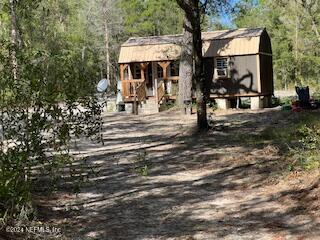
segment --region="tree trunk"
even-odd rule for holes
[[[193,21],[191,21],[193,30],[193,49],[195,69],[194,74],[194,80],[196,87],[197,114],[197,123],[199,130],[204,130],[208,128],[206,108],[207,96],[206,85],[205,81],[203,64],[202,49],[201,25],[201,16],[200,11],[199,0],[192,0],[194,9]]]
[[[296,61],[294,70],[295,78],[295,86],[297,85],[298,81],[297,81],[300,76],[298,68],[298,52],[299,44],[298,46],[299,32],[299,15],[298,11],[297,0],[295,0],[295,18],[295,56],[295,61]],[[299,84],[301,84],[300,79],[299,80]]]
[[[104,21],[104,31],[105,49],[105,55],[106,73],[106,77],[110,82],[110,58],[109,41],[109,36],[108,19],[108,5],[107,0],[105,0],[103,3]]]
[[[17,58],[16,53],[18,46],[18,34],[17,19],[15,7],[15,0],[9,0],[10,7],[11,21],[11,40],[12,46],[10,54],[11,56],[12,69],[12,73],[14,81],[17,81],[18,77],[18,62]]]
[[[320,34],[318,30],[316,22],[314,17],[312,15],[312,21],[313,29],[315,33],[318,40],[319,43],[320,41]]]
[[[105,58],[106,66],[106,75],[107,79],[111,80],[110,79],[110,59],[109,42],[109,34],[107,24],[107,22],[105,22],[105,51],[106,57],[105,55],[106,59]]]
[[[202,52],[201,24],[201,12],[202,4],[200,0],[176,0],[179,6],[183,9],[188,20],[191,24],[192,28],[193,43],[192,43],[194,63],[194,67],[193,82],[196,87],[197,114],[197,125],[199,130],[204,130],[208,128],[206,108],[207,94],[208,93],[204,75],[203,61]],[[185,24],[184,29],[188,30]]]
[[[182,42],[182,47],[180,60],[179,73],[179,85],[178,104],[180,109],[184,112],[184,100],[192,100],[192,95],[191,91],[192,87],[193,67],[192,48],[192,33],[191,24],[187,17],[185,15],[184,22],[184,30]]]

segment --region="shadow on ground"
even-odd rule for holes
[[[184,117],[173,111],[163,112],[159,114],[141,117],[118,114],[105,116],[104,137],[104,146],[83,141],[78,143],[74,153],[79,156],[85,156],[85,160],[79,160],[77,167],[82,169],[79,174],[64,180],[55,194],[50,196],[38,195],[39,217],[46,222],[51,222],[62,226],[64,235],[71,239],[106,239],[111,240],[130,239],[134,240],[149,239],[320,239],[320,224],[317,206],[311,205],[318,200],[319,180],[312,178],[305,182],[294,178],[285,183],[278,181],[279,174],[283,172],[284,160],[273,146],[268,144],[250,145],[245,141],[246,135],[256,134],[269,125],[284,126],[286,119],[298,117],[291,113],[274,110],[265,110],[260,112],[247,112],[216,116],[213,130],[204,134],[194,133],[195,116]],[[80,185],[80,190],[75,194],[73,190],[75,184]]]

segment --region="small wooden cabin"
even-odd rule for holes
[[[245,29],[228,30],[209,32],[202,32],[203,44],[204,69],[207,82],[210,86],[210,97],[216,99],[220,107],[225,108],[230,107],[230,100],[242,97],[251,97],[251,108],[259,108],[267,106],[270,102],[273,91],[273,71],[271,42],[268,34],[265,28],[243,28]],[[136,101],[140,103],[153,100],[158,104],[164,98],[168,98],[175,99],[178,92],[178,81],[183,81],[183,79],[179,79],[179,63],[181,48],[182,35],[170,35],[166,36],[160,36],[131,38],[122,45],[119,58],[120,70],[120,76],[122,83],[122,93],[125,103],[132,103]]]

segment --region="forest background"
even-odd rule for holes
[[[30,197],[30,178],[33,167],[40,163],[52,169],[58,165],[69,161],[68,146],[73,136],[91,136],[98,132],[100,109],[94,96],[96,83],[105,76],[111,80],[111,90],[115,91],[118,78],[118,55],[121,44],[130,37],[172,34],[182,33],[184,15],[175,0],[58,0],[0,0],[0,95],[1,131],[0,200],[1,220],[5,221],[6,217],[16,213],[28,212],[27,202]],[[315,91],[319,90],[320,60],[320,5],[317,0],[232,0],[223,12],[209,14],[204,17],[202,25],[203,31],[207,31],[248,27],[266,27],[272,41],[275,84],[275,89],[289,89],[297,85],[310,85]],[[79,104],[88,111],[77,112]],[[47,156],[48,148],[54,154]],[[63,101],[66,106],[60,106]]]
[[[72,0],[66,1],[59,0],[39,1],[16,1],[17,23],[23,43],[29,42],[36,50],[47,50],[64,57],[68,53],[84,60],[88,76],[87,81],[96,83],[103,76],[109,76],[114,86],[119,74],[117,63],[120,45],[130,37],[172,34],[182,33],[183,13],[174,0],[102,0],[76,1]],[[232,0],[226,12],[206,17],[203,23],[203,31],[207,31],[248,27],[266,27],[272,41],[274,66],[275,89],[286,89],[291,88],[295,85],[308,85],[315,87],[319,84],[320,62],[320,52],[319,48],[320,38],[320,8],[317,0]],[[9,39],[11,30],[10,12],[5,11],[6,6],[5,2],[1,4],[0,33],[1,39]],[[58,64],[55,68],[61,68]]]

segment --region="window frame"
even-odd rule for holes
[[[214,78],[217,79],[226,79],[230,78],[230,59],[229,57],[215,57],[214,60]],[[218,74],[219,71],[225,71],[225,74],[221,75],[222,74]],[[223,63],[219,63],[220,61],[224,61]]]

